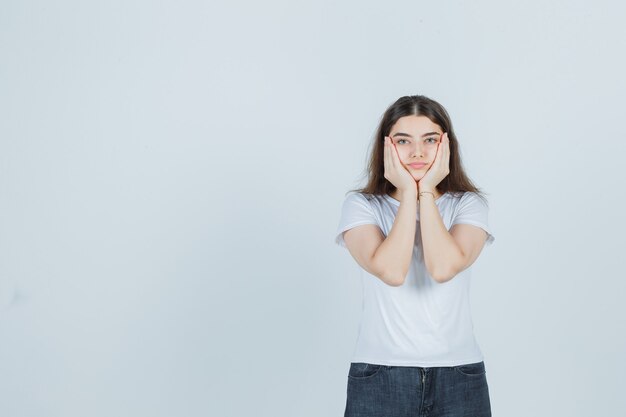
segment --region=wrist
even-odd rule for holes
[[[438,195],[438,191],[434,188],[426,187],[420,187],[418,190],[418,202],[423,200],[422,199],[435,201],[436,200]]]
[[[417,200],[418,194],[418,193],[417,189],[413,190],[408,189],[402,189],[404,190],[399,190],[399,194],[402,200]]]

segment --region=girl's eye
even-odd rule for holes
[[[404,139],[401,139],[396,142],[399,144],[401,144],[399,143],[403,141],[407,142],[408,142],[408,141]]]
[[[436,143],[437,141],[437,139],[433,137],[425,139],[428,141],[428,140],[432,140],[433,141],[429,143]]]

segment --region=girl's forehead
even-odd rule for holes
[[[409,130],[421,132],[422,131],[435,131],[440,132],[441,128],[437,124],[432,122],[428,117],[424,116],[416,116],[412,115],[401,117],[393,126],[391,131],[402,130]]]

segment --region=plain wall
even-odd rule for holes
[[[450,112],[468,174],[488,195],[494,242],[473,265],[472,305],[476,336],[484,353],[493,412],[497,417],[618,415],[626,410],[626,397],[622,393],[626,348],[623,268],[625,129],[622,120],[626,65],[625,6],[620,2],[425,2],[331,1],[287,2],[115,1],[107,2],[3,0],[0,13],[0,415],[10,417],[43,416],[343,416],[349,361],[356,339],[362,299],[359,268],[347,251],[332,242],[345,192],[360,185],[373,133],[385,108],[402,95],[424,94],[442,103]]]

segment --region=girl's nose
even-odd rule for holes
[[[422,149],[420,144],[416,145],[414,149],[413,150],[412,156],[415,157],[422,157],[423,155]]]

